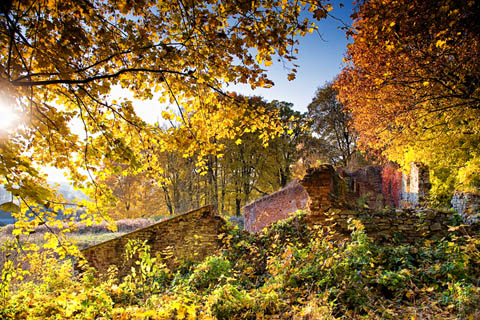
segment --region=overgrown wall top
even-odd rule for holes
[[[449,226],[453,225],[454,216],[452,212],[446,212],[430,209],[393,209],[376,211],[374,210],[362,210],[336,209],[324,213],[328,220],[328,224],[322,224],[323,226],[332,228],[342,234],[349,235],[351,231],[348,229],[349,221],[353,219],[360,221],[365,228],[366,234],[378,241],[395,241],[411,243],[417,240],[434,236],[442,237],[448,232]],[[310,220],[310,224],[317,224],[315,220]]]

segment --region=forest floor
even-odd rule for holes
[[[461,226],[453,227],[451,233],[442,238],[423,239],[413,244],[393,243],[375,243],[366,235],[360,222],[352,219],[350,237],[340,237],[332,231],[306,226],[304,213],[275,224],[259,234],[251,234],[229,225],[220,236],[223,246],[219,252],[200,263],[185,261],[177,270],[170,270],[150,253],[149,247],[141,243],[132,244],[129,250],[136,258],[138,268],[124,279],[118,280],[113,272],[110,277],[98,277],[88,271],[79,275],[74,273],[70,261],[57,262],[52,258],[42,257],[41,278],[16,284],[14,289],[0,298],[0,316],[15,319],[94,319],[326,319],[480,319],[480,235],[461,233]],[[98,240],[106,232],[95,232]]]

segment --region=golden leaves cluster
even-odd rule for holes
[[[43,192],[51,189],[40,169],[48,165],[62,169],[77,189],[83,189],[91,201],[72,204],[84,208],[89,214],[82,219],[91,223],[109,217],[103,204],[115,199],[105,180],[112,172],[130,174],[144,173],[146,178],[162,182],[162,161],[155,152],[169,150],[178,150],[188,157],[195,154],[200,168],[205,154],[221,154],[224,146],[215,142],[226,138],[241,142],[242,133],[259,131],[263,144],[284,129],[261,107],[252,107],[243,99],[227,94],[227,85],[242,83],[255,87],[269,87],[274,83],[266,77],[265,69],[276,59],[293,61],[297,52],[297,36],[313,31],[315,27],[307,18],[300,22],[300,13],[306,9],[323,19],[330,8],[319,3],[277,0],[247,1],[162,1],[140,0],[121,2],[110,0],[76,1],[44,1],[25,0],[9,2],[0,9],[0,94],[11,97],[23,123],[0,140],[0,182],[16,198],[23,216],[17,218],[25,223],[24,230],[28,230],[31,218],[40,223],[52,224],[60,210],[43,210],[44,206],[67,202],[55,192]],[[164,130],[139,118],[130,100],[109,95],[114,85],[131,90],[137,99],[151,99],[155,96],[171,106],[162,114],[166,121],[170,121],[170,128]],[[33,218],[24,216],[36,205],[40,206]],[[74,209],[62,209],[74,218]],[[295,70],[288,77],[293,80]]]

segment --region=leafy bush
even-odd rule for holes
[[[198,290],[210,289],[218,285],[218,284],[225,283],[226,279],[231,275],[231,265],[228,260],[221,256],[210,256],[205,259],[205,261],[196,266],[194,270],[189,279],[188,284],[192,286]]]
[[[222,252],[199,263],[184,263],[174,273],[167,269],[158,258],[152,255],[148,246],[141,242],[132,242],[128,245],[126,258],[137,260],[130,275],[119,282],[114,273],[108,280],[100,280],[90,271],[76,277],[69,262],[58,262],[54,257],[40,256],[31,263],[31,271],[38,275],[30,280],[13,282],[2,291],[0,317],[35,319],[73,318],[140,319],[382,319],[415,318],[420,310],[426,318],[454,319],[458,318],[480,318],[480,237],[452,234],[442,239],[421,241],[414,244],[393,245],[375,243],[369,239],[358,221],[350,221],[351,239],[345,239],[327,231],[306,229],[302,214],[279,224],[257,235],[248,234],[232,227],[226,228],[220,237],[224,244]],[[15,268],[5,268],[1,279],[14,279]]]
[[[42,281],[29,281],[17,286],[7,299],[2,301],[3,307],[0,311],[0,318],[5,319],[81,319],[110,318],[113,310],[113,302],[109,293],[111,285],[111,282],[98,282],[94,276],[89,272],[77,277],[73,277],[73,268],[71,262],[67,261],[58,264],[53,257],[48,259],[43,259],[43,262],[49,262],[43,266],[43,272]]]
[[[256,319],[256,311],[257,307],[255,299],[246,291],[234,285],[228,283],[214,290],[208,300],[208,304],[212,311],[212,315],[220,320],[225,319]]]

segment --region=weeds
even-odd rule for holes
[[[251,235],[229,226],[221,236],[224,246],[221,252],[198,263],[188,263],[173,271],[167,269],[161,260],[153,255],[146,243],[132,242],[127,249],[127,258],[137,260],[129,276],[120,281],[113,274],[109,279],[100,281],[90,272],[75,277],[70,273],[69,265],[59,265],[49,260],[49,270],[60,270],[60,277],[53,277],[45,270],[37,285],[27,281],[15,290],[6,292],[2,299],[3,315],[13,318],[40,319],[68,318],[87,319],[91,316],[108,319],[413,319],[475,319],[479,317],[480,289],[480,240],[478,236],[454,235],[438,240],[426,240],[410,245],[390,245],[373,243],[366,235],[360,222],[350,221],[351,239],[342,239],[327,231],[307,229],[303,223],[304,215],[299,215],[277,225],[258,235]],[[72,306],[66,306],[63,301],[68,297]]]

